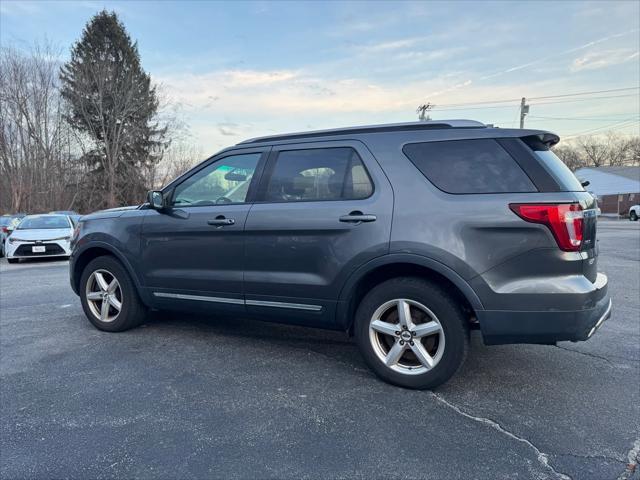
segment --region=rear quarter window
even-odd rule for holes
[[[404,153],[429,181],[442,191],[454,194],[479,194],[504,193],[537,192],[536,187],[515,160],[494,139],[478,139],[406,144],[403,149]]]

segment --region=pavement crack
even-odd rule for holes
[[[538,462],[545,468],[550,471],[559,478],[563,480],[573,480],[570,476],[564,473],[556,471],[549,462],[549,455],[543,452],[530,441],[511,432],[503,427],[495,421],[485,417],[474,416],[462,410],[461,408],[450,402],[436,392],[430,392],[433,397],[441,403],[463,416],[476,422],[486,425],[510,438],[526,445],[535,452]]]
[[[617,478],[617,480],[627,480],[631,478],[640,462],[640,439],[636,439],[632,447],[629,451],[627,455],[627,464],[625,469]]]
[[[558,348],[567,351],[590,357],[606,361],[608,363],[613,365],[614,364],[611,360],[606,357],[595,354],[590,353],[577,350],[558,345],[555,346]]]

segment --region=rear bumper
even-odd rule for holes
[[[546,311],[501,311],[492,310],[478,311],[477,314],[485,344],[490,345],[520,343],[545,344],[554,344],[559,341],[584,341],[591,337],[611,315],[612,303],[609,295],[606,277],[599,273],[599,287],[592,292],[595,307],[583,310],[563,311],[552,310]]]

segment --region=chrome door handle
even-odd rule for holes
[[[356,223],[365,222],[371,222],[376,221],[377,218],[376,215],[368,214],[364,214],[360,212],[351,212],[350,214],[339,217],[340,222]]]
[[[217,217],[217,218],[213,220],[209,220],[207,223],[212,226],[228,226],[233,225],[235,224],[235,220],[231,218],[228,219],[223,217]]]

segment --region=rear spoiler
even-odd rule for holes
[[[534,150],[548,150],[554,146],[559,142],[560,138],[556,134],[550,133],[540,133],[540,134],[521,137],[522,140]]]
[[[546,133],[539,136],[543,138],[541,138],[542,143],[543,143],[549,147],[549,148],[554,146],[560,141],[560,137],[558,135],[551,133]]]

